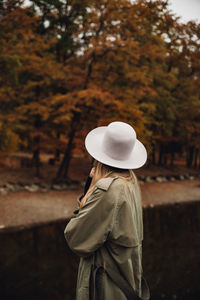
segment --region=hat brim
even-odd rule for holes
[[[85,146],[89,154],[96,160],[106,165],[122,169],[136,169],[142,167],[145,163],[147,159],[147,152],[143,144],[137,139],[136,140],[133,150],[131,154],[128,159],[124,160],[116,160],[112,158],[105,153],[102,148],[102,141],[107,127],[105,126],[101,126],[103,127],[98,127],[89,132],[85,140]]]

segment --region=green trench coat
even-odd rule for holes
[[[65,229],[64,234],[70,248],[80,257],[80,261],[78,273],[76,297],[77,300],[87,300],[91,299],[91,271],[93,265],[96,264],[102,266],[96,274],[95,290],[96,294],[95,299],[104,300],[123,300],[127,299],[125,295],[117,284],[115,284],[106,271],[107,267],[111,262],[115,264],[120,273],[133,288],[137,295],[141,296],[142,260],[142,249],[143,229],[142,210],[140,194],[133,183],[129,183],[122,179],[117,177],[113,178],[101,178],[97,183],[93,192],[85,204],[79,211],[78,215],[70,220]]]

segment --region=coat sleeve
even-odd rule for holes
[[[79,212],[75,218],[71,219],[65,229],[64,234],[68,244],[71,249],[75,253],[80,256],[89,256],[94,252],[100,247],[101,247],[106,240],[108,235],[112,228],[113,218],[115,206],[113,201],[107,197],[107,191],[97,187],[96,186],[93,192],[86,203],[79,211]]]
[[[143,237],[143,229],[142,212],[142,208],[140,198],[136,197],[135,190],[135,186],[132,186],[132,189],[129,189],[127,184],[124,187],[124,192],[120,196],[118,203],[116,215],[112,232],[110,236],[110,240],[113,241],[119,245],[126,247],[134,247],[138,246],[141,242]]]

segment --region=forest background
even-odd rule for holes
[[[200,25],[196,22],[182,23],[169,9],[168,1],[92,0],[34,0],[25,5],[23,1],[1,0],[0,5],[0,146],[0,160],[17,151],[32,153],[32,160],[36,167],[37,175],[40,176],[40,157],[42,153],[52,153],[51,163],[58,162],[57,178],[67,178],[71,157],[85,154],[84,139],[89,130],[97,126],[106,125],[111,121],[118,120],[127,122],[134,126],[138,136],[148,149],[148,164],[172,165],[177,155],[185,159],[187,167],[200,168]]]

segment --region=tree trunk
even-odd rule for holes
[[[171,153],[171,157],[170,164],[172,166],[174,166],[174,163],[175,153],[172,149]]]
[[[187,161],[187,166],[188,168],[192,167],[192,165],[194,157],[194,148],[192,145],[191,148],[190,146],[188,150]]]
[[[55,158],[54,156],[55,160],[59,161],[60,159],[60,151],[57,147],[55,153]],[[59,141],[60,138],[60,131],[57,131],[57,132],[56,136]]]
[[[35,150],[34,148],[33,155],[33,162],[36,169],[36,175],[39,179],[41,177],[40,168],[41,163],[40,162],[40,149],[38,146]]]
[[[41,177],[40,168],[41,164],[40,159],[40,135],[36,135],[34,138],[33,143],[33,160],[36,170],[36,176],[40,178]],[[40,115],[36,115],[35,117],[34,126],[38,132],[41,129],[42,125],[41,119]]]
[[[164,151],[163,146],[164,145],[160,144],[159,151],[159,158],[158,165],[160,165],[161,166],[163,162],[163,157]]]
[[[197,148],[195,149],[194,160],[194,168],[197,168],[198,163],[199,149]]]
[[[77,131],[80,119],[80,113],[74,112],[74,115],[72,119],[70,127],[71,127],[68,137],[68,142],[64,155],[63,159],[61,163],[58,171],[56,177],[56,181],[67,178],[69,166],[71,158],[71,154],[74,146],[73,143],[73,142],[76,132]]]
[[[152,164],[155,165],[156,163],[156,155],[155,148],[155,144],[152,144]]]
[[[168,154],[166,153],[164,153],[163,160],[163,165],[166,166],[168,165]]]

